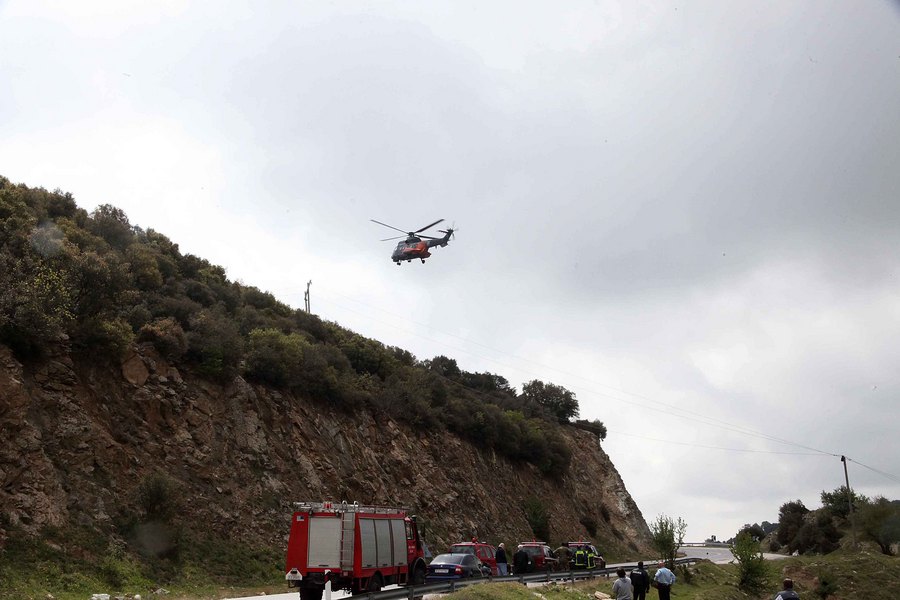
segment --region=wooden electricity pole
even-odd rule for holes
[[[310,289],[311,281],[312,280],[308,281],[306,290],[304,295],[305,307],[306,312],[310,314]]]
[[[843,454],[840,459],[843,465],[845,476],[845,482],[847,491],[849,512],[849,519],[850,523],[853,547],[856,548],[857,542],[853,511],[853,493],[850,487],[849,482],[847,464],[847,459]]]

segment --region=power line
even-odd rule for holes
[[[620,389],[522,357],[443,331],[426,324],[420,323],[379,307],[371,305],[332,290],[326,292],[369,308],[381,311],[403,321],[431,329],[437,332],[509,357],[536,365],[542,368],[555,371],[564,375],[586,381],[592,385],[597,385],[663,407],[663,411],[672,416],[688,420],[700,420],[704,424],[741,434],[781,444],[797,447],[827,456],[839,456],[839,454],[818,449],[752,429],[743,425],[735,424],[624,390]],[[392,328],[443,346],[452,350],[472,355],[510,369],[531,375],[529,371],[465,349],[451,346],[443,342],[426,337],[414,331],[399,329],[396,325],[377,319],[370,315],[339,304],[332,303],[341,308]],[[621,398],[587,388],[576,388],[589,394],[650,410],[661,410],[635,401]]]
[[[672,416],[755,438],[808,450],[811,452],[769,451],[729,448],[663,440],[619,432],[617,434],[667,443],[726,451],[767,454],[796,455],[815,455],[837,457],[841,455],[761,432],[742,425],[733,423],[612,386],[523,357],[487,345],[461,336],[440,330],[430,325],[418,322],[407,317],[326,288],[325,292],[368,308],[376,310],[391,316],[401,321],[429,329],[441,334],[513,359],[521,361],[602,387],[609,389],[617,393],[648,402],[657,406],[652,407],[645,404],[584,387],[577,387],[581,392],[645,409],[661,411]],[[338,307],[405,334],[414,336],[457,352],[467,354],[491,362],[507,369],[511,369],[532,376],[530,371],[466,349],[449,345],[445,342],[428,337],[412,330],[399,328],[394,324],[378,319],[371,315],[332,301]],[[896,483],[900,483],[900,477],[879,470],[848,458],[863,467],[887,478]]]
[[[875,468],[862,463],[849,457],[846,457],[848,461],[850,461],[856,464],[882,476],[896,483],[900,483],[900,477],[895,475]]]
[[[607,429],[608,433],[616,433],[616,435],[630,437],[670,444],[701,448],[735,452],[749,453],[770,454],[787,455],[824,456],[823,454],[816,452],[799,452],[777,451],[758,450],[750,449],[730,448],[692,443],[673,440],[665,440],[637,434],[633,434]]]

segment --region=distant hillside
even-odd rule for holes
[[[418,512],[427,524],[426,539],[437,549],[474,535],[510,542],[545,534],[554,544],[567,538],[592,538],[610,556],[633,555],[649,546],[648,526],[599,443],[606,433],[601,422],[568,424],[578,413],[574,394],[551,384],[531,381],[519,395],[502,376],[467,372],[443,355],[425,361],[278,302],[271,294],[227,280],[223,269],[180,250],[161,233],[132,226],[123,211],[105,205],[88,215],[69,194],[30,188],[0,181],[0,581],[31,581],[32,589],[83,592],[89,581],[169,582],[204,576],[237,582],[278,576],[291,501],[329,499],[405,505]]]

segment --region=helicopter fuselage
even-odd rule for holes
[[[423,240],[417,237],[410,237],[405,240],[398,243],[391,257],[394,262],[398,264],[402,261],[411,261],[415,259],[420,259],[424,262],[425,259],[431,256],[429,249],[436,246],[447,246],[450,235],[449,233],[441,238]]]

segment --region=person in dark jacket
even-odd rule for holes
[[[513,563],[514,573],[518,575],[527,573],[529,570],[529,565],[531,561],[529,556],[522,546],[519,546],[513,557]]]
[[[581,545],[575,546],[574,555],[574,565],[576,570],[586,569],[588,566],[587,558],[588,554],[585,547]]]
[[[568,571],[570,568],[571,551],[567,542],[563,542],[555,551],[554,553],[557,559],[558,570],[563,571]]]
[[[630,572],[629,577],[633,586],[633,594],[634,600],[645,600],[646,596],[650,589],[650,579],[649,575],[645,569],[642,561],[639,561],[636,568]]]
[[[799,600],[799,596],[793,589],[793,582],[791,578],[786,578],[783,582],[783,587],[784,589],[775,596],[775,600]]]
[[[498,569],[498,576],[508,576],[508,564],[505,549],[505,544],[501,542],[496,550],[495,557]]]

